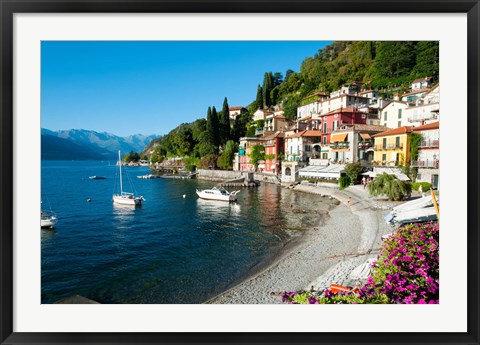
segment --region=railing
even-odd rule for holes
[[[394,144],[386,144],[384,145],[375,145],[375,150],[378,151],[386,150],[399,149],[403,149],[403,144],[398,144],[400,145]]]
[[[340,149],[349,148],[349,142],[331,142],[330,144],[330,148],[335,149]]]
[[[374,145],[373,144],[371,141],[360,141],[358,147],[359,145],[359,148],[363,149],[368,148]]]
[[[439,168],[439,162],[438,160],[432,161],[427,160],[425,161],[418,160],[416,161],[412,161],[411,166],[414,167],[434,168]]]
[[[434,112],[430,112],[428,113],[413,115],[409,116],[408,119],[409,122],[413,122],[426,120],[435,119],[437,118],[437,114]]]
[[[255,135],[262,135],[264,132],[264,128],[257,128],[259,129],[255,129]]]
[[[420,148],[426,148],[439,147],[439,140],[424,140],[420,142],[419,145]]]

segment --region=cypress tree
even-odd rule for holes
[[[207,111],[207,124],[206,122],[207,139],[208,143],[214,148],[214,152],[215,154],[218,150],[218,119],[215,107],[211,108],[210,106]]]
[[[256,106],[257,110],[262,108],[263,106],[263,93],[262,86],[258,85],[257,89],[256,102]]]
[[[266,72],[264,77],[263,90],[263,105],[265,109],[267,109],[272,105],[270,93],[273,87],[273,82],[272,73],[270,72]]]
[[[219,128],[221,133],[220,134],[220,144],[223,145],[231,138],[230,128],[229,111],[229,107],[227,98],[225,96],[224,100],[221,114],[219,114]]]

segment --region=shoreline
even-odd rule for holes
[[[371,199],[361,186],[351,186],[346,190],[341,191],[332,188],[298,185],[291,190],[313,194],[317,194],[321,197],[331,197],[339,200],[340,204],[329,211],[329,217],[314,227],[307,230],[305,234],[287,243],[278,255],[256,269],[252,268],[252,274],[236,285],[203,303],[210,304],[282,304],[280,295],[285,291],[309,290],[312,286],[316,290],[323,290],[333,283],[343,285],[355,283],[349,277],[350,272],[368,259],[377,255],[376,250],[381,246],[381,236],[391,231],[383,219],[383,211],[375,208],[374,202],[379,202]]]

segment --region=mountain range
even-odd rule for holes
[[[125,154],[131,151],[141,152],[147,144],[157,137],[156,135],[147,136],[139,134],[122,137],[106,132],[98,132],[90,130],[76,129],[53,131],[43,128],[41,129],[42,151],[42,159],[47,160],[105,160],[116,159],[118,154],[118,150]]]

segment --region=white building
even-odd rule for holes
[[[440,90],[439,86],[436,86],[428,93],[422,98],[418,100],[414,105],[410,107],[405,110],[405,114],[408,120],[412,126],[419,126],[430,123],[438,121],[440,112],[439,94]]]
[[[433,77],[425,77],[423,78],[418,78],[411,82],[411,90],[413,91],[422,89],[427,88],[431,85]]]
[[[419,147],[417,160],[412,161],[411,167],[418,167],[417,181],[422,182],[427,182],[432,184],[433,188],[438,188],[439,180],[439,161],[440,157],[439,142],[440,137],[439,134],[439,121],[431,123],[425,125],[413,128],[413,132],[420,134],[421,136]]]
[[[408,107],[408,103],[394,100],[389,102],[384,108],[380,109],[380,125],[393,129],[398,128],[405,126],[411,126],[410,122],[405,114],[405,112]]]
[[[253,115],[253,120],[256,121],[261,120],[265,120],[267,116],[267,115],[274,114],[274,112],[267,109],[258,109]]]
[[[304,118],[308,116],[318,114],[320,104],[324,101],[328,100],[328,95],[318,92],[306,97],[302,100],[302,104],[301,106],[297,108],[297,118]]]

